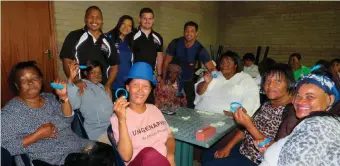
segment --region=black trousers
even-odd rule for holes
[[[183,88],[186,95],[187,104],[187,108],[190,108],[194,109],[195,105],[194,106],[195,94],[194,81],[189,80],[187,81],[183,81],[184,84],[183,85],[184,87]]]
[[[100,142],[96,142],[96,144],[94,148],[88,153],[71,153],[66,157],[65,161],[64,166],[114,166],[115,156],[113,148],[109,145]],[[32,161],[34,165],[35,166],[54,166],[43,161],[38,160],[34,160]]]
[[[1,148],[1,166],[12,166],[12,157],[8,150],[2,147]]]

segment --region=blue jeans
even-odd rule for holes
[[[257,164],[252,161],[245,156],[243,155],[239,152],[240,146],[242,142],[241,142],[237,144],[236,144],[231,151],[228,157],[219,159],[215,159],[214,157],[214,153],[219,149],[217,147],[213,148],[203,151],[202,158],[202,166],[220,166],[224,165],[231,166],[256,166]]]

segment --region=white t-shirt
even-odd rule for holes
[[[252,77],[255,78],[260,75],[258,68],[258,66],[254,64],[252,64],[252,65],[248,67],[244,66],[244,70],[243,71],[248,74]]]
[[[266,151],[264,154],[264,158],[260,165],[258,166],[277,166],[279,155],[282,148],[289,137],[290,136],[286,136],[270,146]]]
[[[247,111],[248,115],[252,116],[257,109],[259,108],[260,104],[259,93],[259,89],[256,84],[253,78],[249,75],[243,72],[238,73],[228,80],[227,81],[221,72],[217,72],[218,77],[213,79],[209,84],[207,90],[201,95],[198,94],[196,90],[199,83],[205,81],[202,77],[195,85],[195,99],[194,104],[196,105],[195,109],[212,112],[219,113],[223,113],[223,109],[224,110],[230,111],[230,104],[233,102],[240,102]]]

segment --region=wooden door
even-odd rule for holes
[[[53,2],[42,1],[40,2],[2,2],[1,3],[1,106],[5,105],[7,101],[8,101],[15,96],[10,92],[7,80],[12,67],[18,62],[23,61],[33,60],[37,62],[38,66],[42,71],[44,76],[45,92],[51,92],[52,90],[49,85],[50,81],[54,80],[57,75],[56,42],[55,42]]]

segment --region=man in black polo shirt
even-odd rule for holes
[[[156,77],[157,81],[161,81],[162,77],[162,69],[163,57],[162,53],[163,45],[163,40],[162,36],[158,33],[152,30],[152,28],[154,21],[154,14],[151,8],[143,8],[140,12],[140,17],[139,21],[140,25],[138,30],[134,36],[134,39],[132,48],[134,56],[134,63],[137,62],[141,62],[139,61],[145,62],[151,65],[154,69],[156,68],[157,73]],[[154,96],[153,92],[151,92],[147,101],[149,103],[155,104],[154,103]]]
[[[116,48],[111,45],[108,39],[104,34],[101,29],[103,24],[102,13],[100,9],[95,6],[90,6],[86,11],[84,20],[86,24],[84,28],[70,32],[66,38],[64,42],[60,53],[60,57],[63,62],[63,69],[67,77],[69,76],[69,65],[72,61],[76,61],[80,65],[86,65],[87,60],[95,60],[101,63],[102,71],[102,82],[105,86],[105,90],[112,96],[111,85],[115,78],[117,74],[119,61]],[[79,76],[75,82],[81,90],[86,87],[85,83],[80,80],[81,76],[79,73]]]

